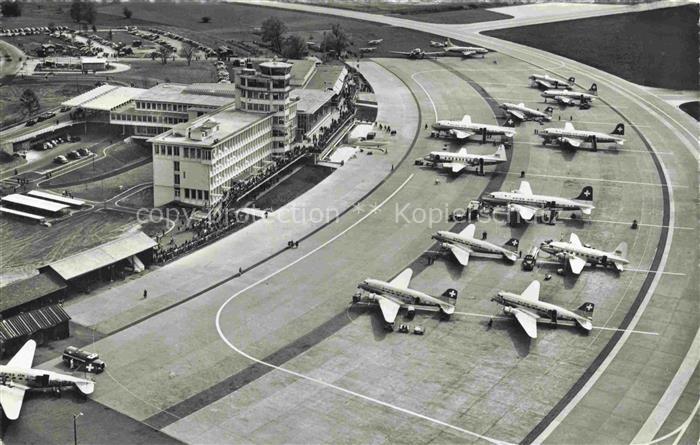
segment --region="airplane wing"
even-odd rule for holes
[[[561,96],[555,96],[554,99],[563,104],[569,105],[573,105],[575,103],[574,100],[571,99],[567,97]]]
[[[533,194],[531,188],[531,187],[528,181],[521,181],[518,191],[518,193],[522,194],[523,195],[531,195]]]
[[[468,57],[476,53],[476,51],[468,50],[466,51],[464,51],[461,53],[463,57]]]
[[[413,272],[411,268],[407,268],[394,278],[390,283],[395,286],[405,289],[407,289],[410,283],[412,276]]]
[[[587,262],[583,259],[578,257],[572,257],[570,258],[569,259],[569,265],[571,269],[572,273],[576,274],[574,275],[579,275],[583,269]]]
[[[22,347],[9,361],[6,366],[20,368],[31,369],[36,347],[36,342],[33,340],[28,340]]]
[[[468,266],[469,256],[471,252],[465,249],[455,246],[451,246],[450,249],[458,261],[462,266]]]
[[[570,145],[574,147],[578,148],[582,145],[582,140],[568,137],[561,137],[559,141],[567,143]]]
[[[528,336],[534,339],[537,338],[537,316],[529,312],[519,308],[512,308],[512,312],[517,320]]]
[[[622,263],[614,262],[613,263],[614,266],[618,272],[622,272],[624,271],[624,267]]]
[[[441,51],[442,52],[424,52],[422,53],[426,56],[428,56],[432,57],[437,56],[445,53]]]
[[[509,110],[511,109],[507,110],[507,113],[518,119],[522,121],[526,119],[526,117],[524,113],[520,111],[516,110]]]
[[[513,210],[517,211],[522,218],[529,221],[536,215],[537,209],[532,207],[516,204],[511,204],[510,207]]]
[[[466,165],[460,163],[452,162],[454,163],[450,163],[452,173],[458,173],[462,171],[466,166]]]
[[[394,51],[390,51],[390,53],[395,54],[401,55],[408,56],[412,53],[408,52]]]
[[[453,130],[450,130],[451,134],[458,139],[465,139],[473,135],[475,133],[471,132],[462,130],[451,129]]]
[[[538,301],[539,299],[540,286],[540,282],[534,279],[526,289],[522,292],[521,297],[532,301]]]
[[[575,128],[571,122],[566,122],[564,126],[564,130],[567,131],[575,131]]]
[[[546,89],[554,89],[554,86],[549,82],[544,80],[538,79],[536,79],[535,82],[542,87]]]
[[[475,233],[475,225],[470,223],[467,227],[460,232],[460,235],[467,238],[473,238],[473,237]]]
[[[11,387],[0,385],[0,405],[7,418],[11,420],[16,420],[19,416],[22,405],[25,389],[17,387]]]
[[[384,320],[388,323],[394,323],[395,320],[401,305],[397,302],[384,296],[379,296],[378,294],[377,298]]]

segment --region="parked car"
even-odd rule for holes
[[[71,110],[71,107],[69,106],[63,106],[60,108],[60,112],[66,112]]]
[[[530,271],[534,269],[538,255],[540,250],[538,246],[533,246],[530,250],[525,256],[523,260],[522,266],[523,270]]]
[[[25,124],[27,127],[35,125],[38,122],[34,119],[29,119]]]
[[[58,156],[54,158],[54,163],[61,164],[65,164],[69,162],[67,158],[65,156],[61,155]]]
[[[80,155],[84,157],[92,155],[92,152],[86,148],[82,147],[84,148],[79,148],[77,151]]]
[[[37,119],[40,121],[42,121],[55,117],[56,114],[53,112],[47,112],[40,114]]]
[[[69,159],[78,159],[82,158],[82,155],[76,150],[70,151],[67,155]]]

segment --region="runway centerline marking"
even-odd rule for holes
[[[403,189],[414,176],[413,173],[379,204],[348,227],[331,238],[290,263],[247,286],[230,297],[221,305],[216,314],[215,323],[218,334],[224,343],[235,352],[251,361],[299,378],[333,389],[339,392],[407,414],[465,434],[479,438],[494,444],[502,445],[509,442],[500,441],[419,413],[339,386],[259,359],[252,356],[233,344],[224,334],[221,325],[221,315],[226,306],[240,295],[297,264],[335,241],[378,211],[397,194]]]
[[[435,117],[435,121],[439,120],[438,119],[438,114],[436,106],[431,96],[428,92],[426,88],[414,77],[417,75],[422,73],[420,72],[411,75],[411,79],[420,87],[425,94],[429,100],[432,106],[434,113]]]

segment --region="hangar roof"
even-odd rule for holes
[[[68,208],[68,205],[36,198],[20,194],[12,194],[1,198],[1,201],[21,205],[50,212],[57,212],[62,210]]]
[[[0,288],[0,314],[4,311],[32,301],[60,290],[66,288],[67,284],[53,273],[40,273],[31,277],[13,282]]]
[[[125,259],[154,247],[157,243],[144,233],[139,231],[125,236],[65,258],[61,260],[51,263],[46,267],[55,271],[59,276],[65,280],[70,280],[109,265]]]
[[[143,93],[145,89],[110,85],[103,85],[73,98],[63,103],[62,105],[74,107],[79,107],[90,110],[101,111],[109,111],[128,102]]]

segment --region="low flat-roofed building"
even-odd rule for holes
[[[11,208],[15,208],[20,211],[27,210],[32,213],[55,214],[59,213],[68,208],[68,205],[24,195],[20,194],[11,194],[1,198],[2,203]]]
[[[158,244],[143,232],[134,232],[92,248],[51,263],[40,269],[41,272],[52,271],[65,281],[70,282],[88,277],[105,276],[112,277],[114,268],[125,267],[129,266],[136,271],[142,271],[145,263],[150,264],[152,260],[152,248]]]
[[[27,195],[41,199],[53,201],[73,207],[80,207],[85,205],[85,201],[80,200],[52,193],[39,190],[32,190],[28,192],[27,191]]]
[[[0,214],[8,216],[16,217],[20,219],[31,220],[37,222],[41,222],[47,219],[43,216],[21,211],[5,207],[0,207]]]
[[[297,88],[303,88],[313,76],[316,71],[316,62],[308,59],[291,59],[286,61],[292,64],[291,73],[290,86]]]
[[[96,122],[110,123],[110,112],[130,102],[135,97],[148,90],[139,88],[127,87],[107,84],[95,88],[62,103],[63,106],[81,108],[85,113],[86,120]]]
[[[99,57],[80,57],[81,67],[82,71],[105,71],[107,63],[106,59]]]
[[[232,105],[213,114],[176,126],[172,129],[149,140],[153,147],[154,206],[160,206],[174,201],[200,207],[213,208],[219,203],[233,180],[247,177],[254,172],[256,167],[261,166],[269,159],[272,153],[272,123],[273,115],[250,113],[239,111]]]
[[[53,340],[62,339],[69,337],[69,323],[70,317],[60,304],[54,304],[34,310],[18,314],[9,318],[0,320],[0,357],[8,357],[17,352],[29,339],[33,339],[41,346]]]
[[[192,120],[235,102],[235,86],[228,84],[212,84],[200,83],[191,85],[169,83],[156,85],[152,88],[142,92],[111,112],[110,117],[110,123],[130,128],[132,135],[139,138],[149,138],[165,132],[176,125]]]
[[[297,125],[298,138],[302,138],[313,132],[318,126],[323,124],[331,115],[333,110],[332,100],[335,95],[333,91],[326,90],[304,89],[296,89],[291,92],[291,96],[299,99],[297,106]]]
[[[53,303],[57,303],[65,297],[65,291],[67,284],[58,276],[54,273],[49,271],[43,273],[39,273],[30,277],[12,282],[0,288],[0,318],[7,318],[21,312],[35,309]]]
[[[332,90],[335,94],[339,94],[342,90],[346,78],[348,74],[347,68],[343,65],[320,65],[316,67],[316,71],[313,76],[308,82],[304,88],[307,89]]]

